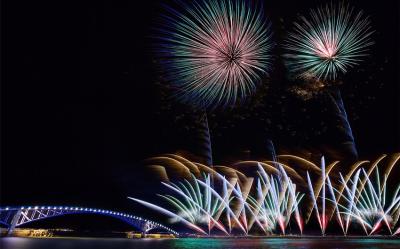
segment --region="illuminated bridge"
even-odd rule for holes
[[[178,236],[179,234],[175,231],[159,223],[129,214],[125,213],[101,209],[78,207],[54,206],[41,206],[27,207],[21,206],[23,207],[0,207],[0,223],[4,225],[8,228],[9,234],[17,227],[36,221],[53,217],[74,214],[95,214],[109,216],[123,221],[137,229],[143,234],[145,234],[154,229],[162,230]]]

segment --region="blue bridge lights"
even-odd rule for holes
[[[98,209],[83,207],[54,206],[27,206],[29,207],[22,206],[20,207],[0,207],[0,223],[8,227],[10,233],[17,227],[21,226],[28,223],[48,218],[72,214],[96,214],[109,216],[123,221],[145,234],[154,229],[160,229],[178,236],[178,233],[170,228],[159,223],[129,214],[125,213],[102,209]]]

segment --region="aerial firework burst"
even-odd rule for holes
[[[368,47],[373,44],[371,37],[372,31],[370,26],[370,22],[368,18],[364,17],[361,11],[356,13],[353,9],[346,5],[340,4],[336,6],[333,3],[322,8],[311,11],[309,17],[302,16],[299,22],[294,22],[294,31],[289,34],[284,47],[287,51],[285,55],[289,69],[297,75],[311,74],[318,78],[333,80],[337,77],[338,73],[345,73],[349,68],[358,64],[367,53]]]
[[[204,1],[194,1],[191,5],[179,3],[183,7],[182,11],[166,6],[168,14],[164,15],[164,24],[159,31],[157,55],[163,63],[167,80],[177,90],[176,95],[180,100],[200,108],[230,107],[254,91],[262,76],[267,73],[270,66],[270,52],[272,45],[270,39],[270,28],[263,14],[262,5],[258,5],[242,0],[235,1],[231,0],[206,0]]]

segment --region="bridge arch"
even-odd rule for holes
[[[141,232],[145,234],[154,229],[160,229],[178,236],[178,233],[170,228],[156,222],[136,216],[131,214],[102,209],[80,207],[58,206],[29,206],[27,207],[24,206],[20,207],[0,207],[0,223],[9,228],[9,234],[17,227],[36,221],[46,219],[53,217],[75,214],[95,214],[109,216],[120,220],[137,229]]]

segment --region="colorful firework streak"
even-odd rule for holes
[[[400,153],[395,153],[390,159],[384,171],[380,172],[378,166],[381,161],[388,156],[383,155],[367,167],[368,161],[360,161],[353,164],[347,174],[333,173],[333,169],[337,167],[339,161],[334,161],[326,166],[324,157],[322,157],[320,167],[305,159],[291,155],[281,155],[276,158],[294,160],[296,165],[295,169],[283,163],[275,161],[258,162],[254,161],[245,161],[237,163],[236,167],[241,165],[248,167],[254,164],[257,175],[248,177],[236,169],[224,166],[209,167],[201,164],[192,162],[179,156],[169,154],[162,157],[151,158],[149,162],[167,167],[169,172],[180,171],[184,180],[177,183],[169,182],[167,178],[163,184],[168,190],[170,194],[158,195],[168,202],[169,207],[165,208],[136,198],[128,198],[149,208],[159,212],[171,218],[173,222],[179,222],[202,235],[221,234],[226,236],[237,235],[249,235],[252,231],[258,234],[262,233],[266,235],[277,234],[286,234],[290,227],[292,234],[294,230],[303,234],[305,224],[314,213],[320,227],[322,237],[329,233],[328,228],[334,217],[346,237],[350,232],[349,227],[362,229],[367,236],[388,233],[393,236],[400,234],[399,220],[400,214],[400,185],[393,189],[393,194],[388,188],[388,180],[395,166],[400,160]],[[301,168],[305,170],[305,179],[295,171]],[[297,226],[288,226],[293,223]]]
[[[240,100],[253,93],[270,67],[270,51],[272,47],[270,27],[264,16],[262,4],[256,4],[243,0],[206,0],[202,1],[194,1],[190,5],[178,1],[181,9],[164,6],[168,12],[163,19],[164,25],[159,30],[157,55],[163,63],[167,80],[176,90],[176,95],[182,102],[187,103],[199,108],[209,108],[233,106]]]
[[[160,212],[170,217],[175,221],[182,222],[194,230],[203,234],[207,234],[200,226],[206,224],[208,228],[208,236],[211,234],[211,228],[216,227],[226,235],[231,235],[234,227],[240,230],[241,233],[247,235],[254,223],[266,234],[271,234],[279,228],[282,233],[285,233],[286,228],[293,213],[295,213],[296,219],[299,227],[302,231],[301,219],[299,213],[298,206],[303,196],[296,190],[296,186],[287,175],[283,167],[279,167],[280,177],[278,178],[267,174],[263,167],[259,163],[259,177],[257,182],[256,197],[250,197],[248,190],[242,189],[237,179],[228,180],[222,175],[218,173],[214,175],[221,183],[221,191],[217,191],[211,184],[211,175],[204,176],[203,179],[198,179],[192,175],[192,180],[178,183],[162,183],[176,195],[159,195],[163,198],[178,211],[172,211],[150,203],[135,198],[127,197],[147,207]],[[222,217],[226,221],[227,227],[222,223]]]
[[[309,17],[300,16],[300,21],[294,23],[294,31],[289,34],[284,47],[287,51],[285,55],[288,67],[295,75],[300,76],[310,74],[322,79],[335,80],[339,73],[346,73],[349,68],[359,64],[366,55],[367,50],[374,43],[371,39],[372,30],[371,30],[369,18],[364,17],[362,11],[356,13],[354,9],[344,4],[335,5],[332,3],[322,8],[311,10]]]

